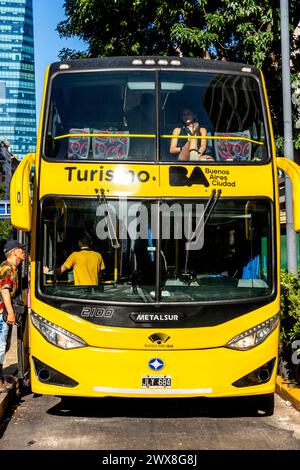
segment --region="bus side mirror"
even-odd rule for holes
[[[20,230],[27,231],[31,231],[31,209],[30,186],[30,172],[35,160],[35,153],[28,153],[23,159],[18,166],[14,173],[11,181],[10,190],[11,223],[16,228]]]
[[[300,229],[300,166],[293,161],[286,158],[281,157],[277,157],[277,166],[281,169],[286,173],[287,173],[290,178],[292,182],[293,190],[293,208],[294,216],[293,214],[294,222],[294,230],[298,232]]]

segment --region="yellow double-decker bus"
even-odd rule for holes
[[[276,158],[270,115],[263,78],[259,70],[245,65],[185,58],[151,57],[115,57],[54,63],[47,70],[36,153],[25,156],[14,175],[11,187],[11,217],[13,226],[30,234],[31,278],[31,308],[29,325],[31,385],[34,392],[62,396],[115,397],[207,397],[260,396],[271,411],[276,376],[280,305],[279,264],[279,210],[277,176],[278,165],[290,174],[294,185],[295,230],[300,228],[299,192],[300,173],[297,166],[283,158]],[[32,202],[30,197],[29,176],[34,164],[34,186]]]

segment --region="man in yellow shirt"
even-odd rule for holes
[[[86,232],[78,241],[79,251],[73,252],[61,266],[54,270],[54,275],[58,276],[67,270],[73,269],[74,279],[74,285],[98,285],[100,277],[101,271],[105,269],[105,265],[102,256],[97,252],[93,251],[90,247],[92,243],[91,237]]]

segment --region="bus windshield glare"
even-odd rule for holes
[[[59,73],[53,78],[49,103],[47,129],[44,145],[44,154],[46,158],[60,160],[136,161],[147,162],[158,160],[168,162],[204,160],[211,162],[240,162],[248,163],[268,160],[266,136],[260,91],[257,80],[252,76],[202,72],[163,71],[156,77],[153,71],[98,71],[96,72]]]
[[[41,292],[52,297],[133,303],[178,302],[196,302],[255,298],[270,295],[273,287],[271,225],[271,203],[266,199],[252,199],[218,200],[208,212],[208,199],[182,200],[177,199],[165,201],[157,200],[108,200],[104,203],[96,199],[48,197],[42,203],[42,230],[43,248],[41,256],[43,266],[48,266],[48,273],[41,274]],[[101,255],[101,266],[98,271],[98,279],[92,285],[78,280],[75,267],[66,262],[71,253],[80,251],[78,243],[83,232],[89,236],[90,243],[83,248]],[[56,269],[65,263],[69,269],[61,275],[54,275]],[[108,227],[113,223],[113,231]]]

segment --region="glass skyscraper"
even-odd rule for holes
[[[0,140],[9,140],[11,152],[21,158],[27,153],[35,151],[36,135],[36,113],[34,59],[33,24],[32,0],[0,0]]]

